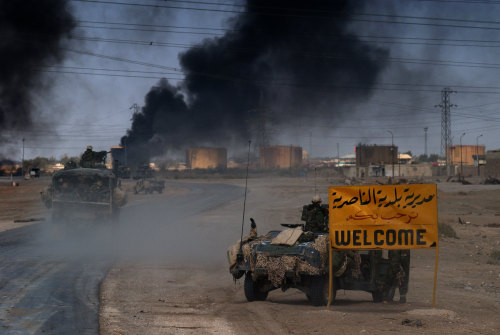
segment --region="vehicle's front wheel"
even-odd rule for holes
[[[310,283],[309,292],[307,296],[312,305],[317,306],[323,306],[327,304],[329,296],[329,286],[328,277],[322,276],[312,276]],[[334,287],[333,297],[332,301],[334,301],[336,296],[336,290]]]
[[[257,282],[253,281],[252,276],[250,272],[248,272],[245,277],[244,286],[244,291],[246,299],[250,302],[255,301],[263,301],[267,298],[268,294],[268,291],[263,291],[259,290],[260,287]]]
[[[372,291],[372,296],[373,302],[378,303],[382,302],[384,299],[384,295],[385,297],[384,291],[380,290],[374,290],[376,291]]]

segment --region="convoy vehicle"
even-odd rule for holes
[[[46,194],[42,196],[46,206],[52,209],[52,220],[55,225],[71,225],[106,222],[116,222],[118,219],[120,208],[125,202],[125,194],[118,188],[117,181],[113,173],[109,170],[104,169],[82,168],[74,168],[55,172],[52,178],[52,182],[49,186]]]
[[[165,181],[163,180],[147,179],[140,179],[136,184],[134,187],[134,194],[138,194],[142,192],[146,194],[151,194],[156,191],[156,192],[161,193],[163,192],[165,185]]]
[[[272,230],[265,235],[252,239],[247,237],[240,248],[238,243],[228,250],[228,255],[230,263],[230,271],[235,280],[244,276],[244,291],[247,301],[265,300],[269,292],[276,289],[286,290],[290,288],[296,288],[305,293],[308,300],[315,306],[325,305],[328,299],[329,289],[329,254],[328,233],[314,233],[314,240],[300,243],[300,239],[292,245],[277,245],[272,242],[283,232],[279,230]],[[380,302],[384,300],[392,300],[394,293],[394,288],[392,284],[396,280],[391,269],[391,260],[383,256],[382,250],[375,251],[335,251],[332,258],[335,279],[333,295],[334,299],[337,290],[361,290],[371,293],[374,302]]]
[[[74,230],[81,226],[87,226],[91,224],[103,224],[114,223],[118,221],[120,209],[126,202],[126,193],[121,190],[119,180],[113,172],[105,168],[105,152],[94,152],[90,145],[82,156],[79,167],[77,163],[70,161],[65,164],[65,169],[54,172],[50,184],[45,191],[41,193],[42,199],[46,207],[52,209],[52,222],[54,226],[63,229]]]

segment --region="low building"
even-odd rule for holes
[[[412,162],[412,156],[408,154],[404,153],[402,154],[398,154],[398,163],[401,164],[411,164]]]
[[[454,145],[449,147],[448,148],[448,155],[451,165],[463,165],[465,166],[470,165],[474,165],[474,156],[479,155],[485,155],[485,146],[481,145],[475,146],[477,145]]]
[[[500,149],[496,149],[498,150],[491,150],[487,151],[486,156],[486,164],[484,168],[484,177],[500,178]]]

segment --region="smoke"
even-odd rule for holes
[[[259,136],[258,132],[265,127],[276,127],[307,119],[317,122],[341,120],[349,111],[349,106],[366,100],[372,92],[371,88],[384,66],[379,59],[387,56],[387,51],[364,43],[348,31],[352,13],[360,7],[361,2],[345,1],[247,0],[245,10],[230,20],[228,32],[222,37],[208,39],[178,56],[186,79],[175,88],[163,79],[146,95],[145,104],[141,111],[133,116],[132,126],[121,140],[130,149],[131,161],[145,161],[149,156],[161,154],[170,149],[180,149],[192,145],[215,145],[230,146]]]
[[[44,80],[43,67],[53,65],[62,61],[64,54],[62,47],[64,42],[74,27],[74,21],[72,15],[68,12],[67,0],[26,0],[20,1],[0,0],[0,30],[1,34],[0,47],[0,129],[19,130],[28,129],[33,125],[34,115],[33,93],[47,88]]]

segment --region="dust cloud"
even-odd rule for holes
[[[220,218],[208,215],[208,220],[206,213],[217,213],[218,206],[227,204],[243,195],[242,187],[230,185],[216,184],[210,186],[185,183],[189,190],[186,194],[176,197],[167,197],[152,195],[141,195],[130,205],[122,208],[119,222],[115,224],[108,221],[89,222],[72,219],[57,230],[50,221],[41,227],[37,244],[40,253],[49,259],[67,261],[112,262],[117,261],[147,263],[187,264],[197,266],[221,265],[226,263],[225,252],[229,245],[235,242],[241,222],[241,210],[237,206],[234,211],[234,216]],[[229,221],[234,221],[234,230],[221,229]]]

